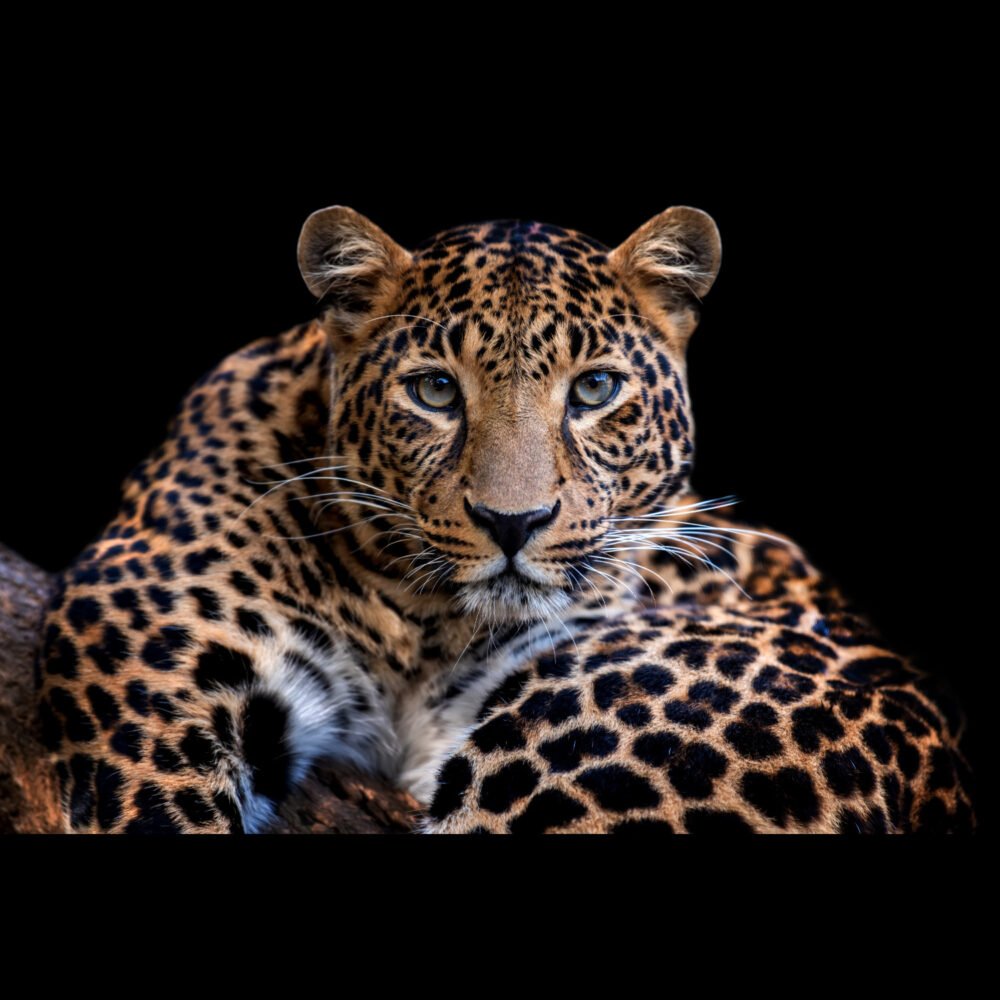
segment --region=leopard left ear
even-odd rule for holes
[[[303,278],[324,309],[323,321],[329,335],[338,343],[349,342],[363,334],[365,321],[380,314],[399,287],[404,273],[412,261],[412,255],[366,217],[346,206],[336,205],[313,212],[305,222],[298,241],[298,262]]]
[[[721,263],[721,239],[715,222],[705,211],[687,206],[674,206],[651,218],[608,255],[609,263],[624,276],[644,300],[643,306],[659,312],[669,328],[684,343],[698,323],[698,305],[713,285]]]

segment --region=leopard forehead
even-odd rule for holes
[[[660,335],[655,320],[645,317],[641,303],[610,264],[608,248],[585,234],[544,223],[518,220],[502,220],[448,229],[415,248],[409,273],[400,282],[399,312],[416,320],[411,330],[416,350],[430,361],[447,353],[482,373],[488,386],[528,378],[540,383],[561,367],[618,352],[623,360],[655,365],[653,353],[658,351],[664,372],[668,353],[678,362],[677,345]],[[398,351],[406,348],[406,339],[400,336],[392,345]],[[471,333],[477,339],[469,351],[463,342]]]
[[[597,240],[578,232],[543,223],[519,220],[498,220],[493,222],[455,227],[442,232],[418,245],[413,252],[413,271],[403,282],[404,293],[429,296],[429,306],[457,318],[478,307],[505,321],[500,334],[512,340],[519,336],[523,339],[533,317],[540,312],[551,314],[558,312],[578,321],[604,314],[610,304],[610,290],[618,289],[618,304],[623,310],[627,303],[619,282],[608,262],[609,249]]]

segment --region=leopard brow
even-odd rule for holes
[[[588,358],[585,363],[587,369],[612,370],[619,374],[629,374],[624,370],[620,370],[621,366],[620,359],[612,355],[607,355],[597,358]]]

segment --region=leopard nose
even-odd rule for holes
[[[493,510],[482,504],[471,505],[465,498],[465,508],[473,522],[488,531],[501,549],[508,557],[513,557],[527,542],[531,534],[536,530],[552,522],[558,514],[561,504],[558,499],[552,507],[544,507],[517,513],[504,513]]]

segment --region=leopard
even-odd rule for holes
[[[315,317],[235,350],[193,384],[170,418],[165,437],[124,479],[115,516],[57,577],[34,666],[45,762],[56,773],[64,833],[263,834],[272,829],[281,806],[320,762],[383,778],[419,802],[418,834],[802,834],[962,833],[975,829],[971,768],[961,745],[967,718],[945,679],[887,644],[871,620],[793,539],[767,524],[733,515],[736,497],[702,497],[693,489],[694,421],[687,378],[686,349],[722,263],[720,230],[708,212],[682,204],[661,210],[614,247],[564,226],[514,218],[451,226],[407,249],[358,210],[334,204],[307,217],[296,247],[301,275],[316,301]]]

